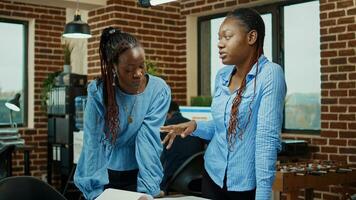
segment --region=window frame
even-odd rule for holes
[[[21,109],[22,115],[22,123],[17,123],[17,127],[24,127],[28,125],[28,70],[29,60],[28,62],[29,57],[28,53],[29,49],[29,22],[24,20],[17,19],[7,18],[1,16],[0,18],[0,22],[5,23],[19,24],[23,25],[24,29],[23,30],[23,48],[23,56],[24,61],[23,68],[23,75],[22,92],[21,97],[23,100],[22,111]],[[11,127],[10,123],[6,124],[0,124],[0,128],[6,128]]]
[[[272,61],[282,66],[283,70],[285,69],[285,65],[284,48],[284,16],[283,7],[298,4],[311,2],[319,0],[290,0],[292,1],[284,2],[286,1],[252,7],[250,7],[262,14],[270,13],[272,16]],[[201,32],[200,27],[202,22],[213,19],[226,16],[230,12],[224,12],[220,13],[207,16],[198,17],[197,23],[198,53],[198,76],[197,83],[198,95],[201,95],[202,86],[201,83],[201,72],[203,71],[201,63],[201,53],[202,55],[200,36]],[[307,134],[320,135],[321,131],[321,127],[319,130],[303,129],[285,129],[285,114],[283,117],[282,133],[290,133]]]

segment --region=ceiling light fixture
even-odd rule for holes
[[[162,4],[166,3],[171,2],[176,0],[139,0],[139,4],[143,7],[148,7],[155,6],[161,4]]]
[[[89,25],[81,20],[81,17],[79,11],[79,0],[77,0],[77,7],[76,12],[74,16],[74,20],[71,22],[65,25],[64,32],[62,36],[66,38],[90,38],[91,36],[90,29]]]

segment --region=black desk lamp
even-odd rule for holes
[[[19,100],[21,96],[19,93],[17,93],[14,98],[6,102],[5,105],[8,109],[9,107],[10,113],[10,120],[11,126],[12,128],[16,128],[17,126],[15,122],[13,122],[12,110],[13,111],[19,112],[20,110],[20,104]]]

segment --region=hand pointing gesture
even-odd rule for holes
[[[161,133],[162,132],[168,133],[167,134],[162,142],[162,144],[166,144],[167,142],[167,149],[170,149],[176,136],[179,135],[183,138],[189,135],[190,135],[195,131],[196,127],[197,126],[195,121],[193,120],[191,121],[179,124],[174,125],[162,126],[160,129]]]

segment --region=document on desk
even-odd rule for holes
[[[138,200],[142,195],[146,195],[144,193],[134,192],[122,190],[115,189],[109,188],[105,190],[104,191],[96,200]],[[198,197],[192,196],[183,196],[169,197],[170,196],[163,198],[157,198],[157,200],[206,200],[206,199]]]
[[[157,200],[209,200],[204,198],[192,196],[181,196],[179,197],[171,197],[161,198],[157,198]]]
[[[103,193],[95,200],[120,200],[122,199],[127,200],[136,200],[143,195],[145,194],[143,193],[134,192],[122,190],[115,189],[109,188],[107,189],[105,189]]]

